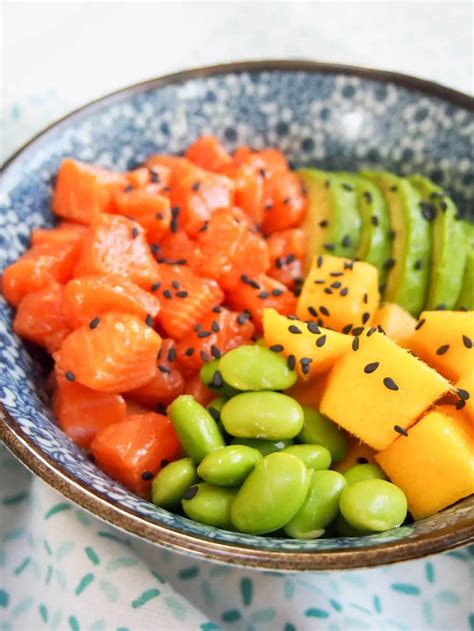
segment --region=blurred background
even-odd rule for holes
[[[112,90],[149,78],[189,67],[235,60],[266,58],[302,58],[372,66],[414,74],[470,93],[473,89],[473,5],[470,1],[422,2],[257,2],[67,2],[29,2],[6,0],[2,10],[2,112],[5,134],[1,149],[3,159],[34,132],[70,110]]]

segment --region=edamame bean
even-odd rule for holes
[[[261,346],[255,345],[244,345],[226,352],[219,361],[218,367],[225,382],[236,389],[243,391],[282,390],[291,387],[297,380],[297,372],[289,370],[286,360],[281,355]]]
[[[253,469],[256,464],[262,457],[259,451],[243,445],[229,445],[229,446],[218,448],[207,455],[200,464],[198,468],[198,475],[206,481],[212,484],[220,486],[239,486]]]
[[[158,506],[168,508],[176,507],[182,499],[187,489],[197,481],[197,477],[196,468],[191,458],[182,458],[171,463],[162,468],[153,480],[151,490],[153,503]]]
[[[218,393],[224,397],[229,398],[240,392],[224,382],[224,381],[218,368],[219,360],[215,359],[215,360],[205,363],[200,370],[200,378],[201,382],[214,392]]]
[[[262,534],[272,532],[284,526],[297,512],[303,503],[307,493],[311,475],[299,458],[287,453],[277,452],[269,455],[260,460],[246,479],[238,492],[231,509],[231,520],[233,524],[239,531],[251,534]]]
[[[368,464],[358,464],[353,466],[346,471],[343,474],[348,484],[352,484],[356,482],[364,480],[377,479],[385,480],[387,479],[382,469],[378,465],[366,463]]]
[[[227,402],[221,410],[221,420],[227,432],[233,436],[249,438],[262,438],[268,440],[280,440],[295,437],[303,426],[303,410],[299,403],[287,395],[269,391],[239,393]]]
[[[236,444],[244,445],[256,449],[264,456],[274,452],[281,451],[294,443],[292,439],[277,441],[270,441],[261,439],[247,438],[232,438],[231,444]]]
[[[345,457],[348,448],[346,439],[344,435],[337,425],[321,414],[315,409],[308,406],[303,406],[304,416],[304,422],[303,427],[297,437],[300,442],[312,444],[319,444],[327,448],[331,452],[333,462],[337,462]]]
[[[197,465],[210,452],[214,449],[224,446],[224,441],[221,433],[215,421],[207,410],[201,405],[190,395],[179,395],[168,408],[169,417],[175,429],[183,449],[193,460]]]
[[[324,533],[324,529],[335,519],[339,511],[339,499],[347,484],[344,476],[334,471],[329,470],[325,471],[313,471],[307,495],[303,504],[294,517],[284,526],[284,530],[287,535],[294,538],[310,539],[319,537]]]
[[[315,445],[304,444],[300,445],[293,445],[283,449],[284,453],[289,453],[300,458],[308,469],[322,470],[329,469],[331,462],[331,452],[326,448],[320,445]]]
[[[232,529],[230,515],[231,507],[237,493],[237,489],[219,487],[203,482],[189,488],[182,502],[182,506],[185,513],[188,517],[198,522],[226,529]]]
[[[407,514],[407,500],[402,490],[395,485],[385,480],[375,479],[359,481],[349,485],[342,494],[340,500],[340,511],[350,525],[358,529],[379,532],[400,526]]]

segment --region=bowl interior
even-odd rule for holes
[[[471,111],[442,96],[410,88],[383,77],[377,78],[320,67],[299,69],[251,67],[222,71],[188,72],[168,81],[158,80],[114,94],[68,117],[35,140],[7,166],[3,177],[0,220],[0,264],[3,269],[27,248],[32,227],[54,224],[49,208],[54,175],[63,156],[71,156],[118,170],[130,169],[155,152],[180,153],[198,135],[211,132],[222,138],[229,149],[244,143],[254,147],[279,146],[296,166],[311,164],[330,169],[351,170],[367,167],[382,167],[402,174],[421,171],[449,190],[463,210],[472,200],[472,165],[470,149],[473,121]],[[62,490],[84,505],[84,493],[100,501],[91,508],[109,520],[162,543],[212,556],[219,547],[225,560],[264,565],[264,558],[287,551],[301,553],[297,561],[281,561],[286,568],[311,569],[322,567],[313,552],[354,552],[352,565],[366,565],[368,552],[411,544],[435,537],[440,548],[439,537],[445,535],[460,543],[452,533],[466,527],[473,500],[466,500],[436,516],[387,533],[356,539],[324,539],[309,541],[247,536],[202,525],[152,506],[108,478],[55,426],[47,402],[41,358],[11,332],[12,311],[2,300],[0,316],[0,350],[3,366],[0,376],[0,401],[4,404],[6,434],[25,445],[29,467],[42,459],[49,471],[61,473]],[[129,527],[128,516],[136,527]]]

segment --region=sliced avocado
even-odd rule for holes
[[[361,221],[357,209],[357,193],[355,189],[343,175],[324,172],[316,169],[307,168],[297,172],[302,179],[308,195],[308,212],[302,227],[308,238],[307,268],[315,254],[327,253],[351,258],[355,256],[360,234]]]
[[[373,181],[381,190],[385,198],[388,207],[393,238],[390,258],[386,261],[385,266],[389,271],[384,295],[385,300],[399,304],[413,315],[417,317],[424,305],[428,286],[431,242],[431,224],[422,214],[423,209],[421,196],[414,186],[406,179],[387,172],[363,171],[362,175]]]
[[[361,228],[359,242],[355,253],[356,257],[371,264],[377,268],[379,272],[380,285],[384,284],[387,272],[384,264],[390,256],[391,248],[391,238],[389,212],[383,195],[378,187],[368,179],[360,175],[345,173],[344,178],[357,190],[357,206],[361,222]]]
[[[466,253],[466,242],[464,229],[454,202],[444,193],[442,189],[427,178],[420,175],[412,175],[408,179],[421,195],[423,205],[422,212],[427,219],[432,221],[432,235],[431,268],[425,310],[433,310],[440,306],[449,309],[453,309],[461,289]]]
[[[465,261],[464,272],[462,278],[462,284],[459,296],[457,297],[456,307],[470,310],[474,310],[474,224],[466,222],[459,222],[463,229],[467,253]]]

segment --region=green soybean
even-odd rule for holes
[[[182,500],[182,506],[185,513],[188,517],[198,522],[226,529],[231,529],[232,527],[230,516],[231,507],[237,493],[237,489],[228,488],[224,488],[212,485],[206,482],[203,482],[189,488],[187,493],[190,497]]]
[[[256,464],[262,457],[259,451],[250,447],[242,445],[230,445],[228,446],[219,448],[211,452],[203,459],[198,468],[198,475],[206,481],[212,484],[220,486],[237,486],[241,484],[252,470]]]
[[[272,532],[284,526],[297,512],[305,500],[311,476],[301,460],[293,455],[282,452],[277,452],[269,455],[260,460],[246,479],[238,492],[231,509],[231,520],[236,529],[242,532],[252,534],[262,534]]]
[[[287,447],[294,444],[293,440],[291,439],[276,441],[270,441],[261,439],[247,438],[232,438],[231,444],[245,445],[259,451],[263,457],[271,453],[284,450]]]
[[[364,480],[377,479],[385,480],[387,479],[382,469],[378,465],[366,463],[368,464],[358,464],[353,466],[344,472],[344,476],[348,484],[352,484],[356,482]]]
[[[228,351],[219,361],[218,367],[225,382],[236,389],[243,391],[282,390],[291,387],[297,380],[297,372],[289,370],[286,360],[281,355],[261,346],[255,345],[244,345]]]
[[[407,500],[402,490],[395,485],[385,480],[375,479],[359,481],[349,485],[342,494],[340,501],[340,511],[348,523],[356,529],[378,532],[383,531],[400,526],[407,514]]]
[[[221,412],[221,420],[226,431],[233,436],[248,438],[260,438],[272,441],[292,438],[299,433],[303,425],[303,409],[295,400],[284,394],[268,391],[262,391],[238,394],[226,403]]]
[[[201,405],[190,395],[179,395],[168,408],[169,417],[175,429],[183,449],[193,460],[197,465],[210,452],[214,449],[224,446],[224,440],[220,431],[215,421],[207,410]]]
[[[203,384],[213,391],[224,397],[229,398],[240,392],[223,381],[222,376],[219,370],[219,360],[215,359],[203,365],[200,371],[200,379]],[[220,378],[215,377],[217,371]]]
[[[304,423],[302,428],[297,437],[300,442],[312,444],[319,444],[327,448],[331,452],[333,462],[337,462],[343,459],[346,455],[348,447],[346,439],[344,435],[337,425],[324,416],[317,410],[308,406],[303,406],[304,414]]]
[[[153,480],[151,490],[153,503],[158,506],[168,508],[176,507],[182,499],[187,489],[197,481],[197,477],[196,468],[191,458],[182,458],[171,463],[162,468]]]
[[[297,513],[284,527],[285,534],[293,538],[314,539],[324,534],[324,529],[335,519],[339,512],[339,499],[347,484],[344,476],[334,471],[329,470],[325,471],[313,471],[305,501]]]
[[[329,469],[331,462],[331,452],[326,448],[320,445],[300,444],[302,445],[293,445],[283,449],[284,453],[289,453],[301,459],[308,469],[322,470]]]

